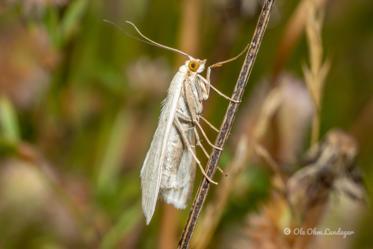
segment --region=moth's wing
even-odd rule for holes
[[[179,167],[178,173],[178,177],[180,181],[184,183],[184,185],[180,192],[180,196],[182,201],[185,205],[191,193],[193,188],[193,184],[195,176],[196,166],[196,161],[195,161],[191,151],[186,148],[185,148]],[[188,131],[190,132],[189,133],[187,137],[189,139],[189,143],[192,145],[196,145],[195,138],[195,137],[193,129]],[[191,148],[194,154],[196,154],[194,146],[193,148]]]
[[[163,200],[164,198],[165,202],[173,205],[177,208],[182,209],[186,208],[186,204],[192,190],[195,174],[196,167],[195,166],[195,161],[193,157],[192,153],[188,148],[184,148],[182,152],[180,162],[177,169],[176,168],[175,174],[168,178],[167,185],[168,187],[162,190]],[[195,144],[195,136],[192,129],[187,132],[185,132],[190,144]],[[191,148],[193,151],[195,154],[195,148]]]
[[[162,181],[162,193],[164,200],[168,203],[173,205],[177,208],[183,209],[186,205],[186,203],[192,189],[195,173],[195,163],[193,152],[195,155],[195,148],[193,147],[188,148],[187,146],[196,146],[196,140],[194,125],[189,123],[180,123],[179,126],[175,126],[174,128],[178,135],[178,141],[182,147],[181,154],[175,152],[173,156],[177,156],[177,168],[174,169],[172,174],[165,179],[165,189]],[[194,77],[194,82],[190,82],[191,78],[186,78],[187,83],[183,85],[184,92],[180,98],[180,110],[184,116],[191,120],[196,119],[198,114],[202,111],[202,105],[201,101],[203,100],[202,91],[199,84],[201,83],[198,77]],[[182,134],[188,142],[182,142]]]
[[[168,138],[176,111],[177,103],[180,94],[183,81],[185,77],[185,73],[178,72],[173,79],[170,86],[167,97],[164,102],[159,121],[158,126],[155,133],[141,170],[142,202],[142,207],[148,225],[153,215],[158,197],[162,174],[162,166],[164,162]]]
[[[157,158],[159,158],[162,141],[162,137],[164,136],[164,130],[162,130],[162,125],[163,124],[159,123],[152,140],[150,147],[148,151],[141,170],[140,177],[141,175],[142,197],[142,206],[144,214],[146,219],[146,223],[149,224],[154,212],[158,196],[161,174],[162,176],[162,168],[157,162]]]

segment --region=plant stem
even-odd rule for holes
[[[237,100],[241,100],[245,89],[257,55],[268,23],[274,0],[265,0],[251,42],[234,89],[232,96],[233,99]],[[209,189],[209,182],[205,177],[201,183],[191,209],[187,223],[183,231],[178,247],[184,249],[188,248],[192,234],[194,230],[200,213]],[[235,116],[238,110],[239,103],[230,102],[228,107],[219,133],[215,143],[216,147],[223,147],[230,133]],[[208,162],[206,168],[207,175],[211,178],[214,174],[222,151],[214,149],[211,154]]]

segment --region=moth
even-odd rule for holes
[[[245,52],[246,48],[238,55],[228,60],[216,63],[207,68],[206,78],[200,74],[206,69],[206,60],[194,58],[186,53],[176,49],[163,45],[152,40],[143,35],[137,27],[132,23],[127,21],[147,43],[179,53],[187,58],[184,64],[179,67],[178,71],[172,79],[166,98],[163,102],[159,122],[142,166],[140,175],[141,179],[142,193],[142,207],[146,219],[146,223],[149,224],[154,213],[158,197],[161,196],[166,203],[171,204],[179,209],[184,209],[192,189],[195,173],[196,163],[199,167],[203,175],[212,183],[217,184],[213,180],[208,177],[196,155],[196,146],[199,146],[207,157],[209,156],[206,150],[200,142],[199,131],[206,141],[212,148],[221,149],[213,145],[207,136],[199,122],[202,120],[208,124],[213,130],[218,131],[214,126],[201,116],[203,108],[203,102],[209,98],[210,88],[223,97],[237,103],[210,84],[210,75],[212,67],[218,67],[239,57]]]

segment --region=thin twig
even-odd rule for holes
[[[257,55],[269,20],[270,14],[274,0],[265,0],[253,37],[240,72],[239,77],[236,83],[232,98],[236,100],[241,100]],[[205,178],[204,178],[199,188],[191,209],[187,223],[183,231],[178,247],[184,249],[188,248],[192,234],[196,226],[197,220],[207,195],[209,187],[209,181]],[[219,133],[215,143],[216,147],[224,148],[223,147],[229,135],[236,114],[238,110],[239,103],[230,102],[228,107]],[[214,174],[222,151],[215,149],[213,149],[206,168],[207,175],[211,178]]]

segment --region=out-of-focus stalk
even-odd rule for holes
[[[311,140],[311,145],[316,144],[319,138],[320,128],[320,114],[322,94],[323,89],[324,85],[325,79],[329,70],[329,62],[323,62],[323,51],[321,33],[322,26],[323,20],[323,9],[317,5],[315,0],[308,0],[308,16],[306,26],[306,31],[309,49],[309,66],[304,66],[303,68],[305,80],[311,96],[314,102],[315,111],[312,123]]]
[[[184,0],[181,5],[182,11],[182,18],[180,26],[179,43],[178,48],[183,51],[187,52],[189,54],[193,55],[197,54],[199,41],[198,40],[199,35],[200,17],[200,1],[196,0]],[[177,243],[178,214],[176,209],[172,206],[164,203],[163,208],[163,214],[161,222],[161,229],[159,239],[159,248],[166,249],[170,249],[174,248]],[[177,67],[184,62],[185,58],[183,57],[178,57],[177,62]]]

